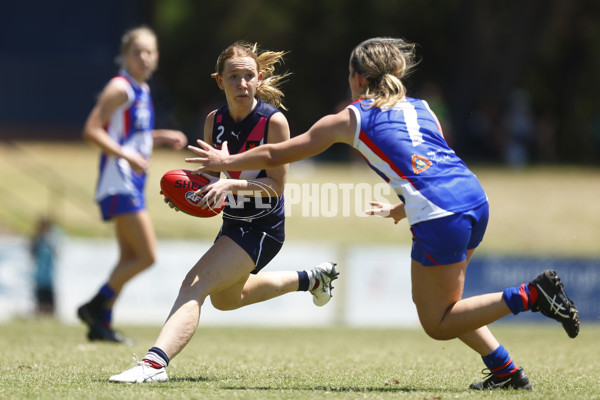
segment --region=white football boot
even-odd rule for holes
[[[139,361],[137,365],[117,375],[111,376],[108,380],[109,382],[120,383],[140,383],[163,382],[169,381],[165,368],[163,367],[159,369],[154,368],[144,361]]]
[[[333,288],[331,282],[337,278],[339,274],[335,269],[336,263],[327,262],[320,264],[308,272],[312,274],[312,280],[318,280],[318,286],[310,291],[313,296],[313,303],[318,306],[323,306],[328,303],[332,296],[331,292]]]

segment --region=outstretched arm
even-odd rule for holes
[[[356,121],[354,114],[346,108],[337,114],[329,115],[322,118],[306,132],[289,140],[278,143],[262,145],[240,154],[230,155],[225,141],[220,151],[214,148],[204,141],[198,140],[199,147],[187,146],[192,151],[200,157],[186,158],[186,162],[203,164],[196,170],[199,172],[207,170],[215,171],[234,170],[252,170],[269,168],[308,158],[323,152],[333,144],[339,142],[353,144]]]
[[[154,145],[156,146],[165,145],[177,150],[183,149],[187,144],[187,138],[183,132],[177,130],[165,129],[154,129],[153,132]]]

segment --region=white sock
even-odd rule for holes
[[[309,276],[309,291],[311,291],[315,289],[315,286],[319,284],[318,278],[315,275],[315,274],[314,270],[307,270],[307,272]]]
[[[165,367],[168,365],[167,364],[164,359],[162,359],[158,354],[149,351],[143,359],[151,361],[163,367]]]

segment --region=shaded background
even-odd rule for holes
[[[517,166],[535,163],[599,164],[600,156],[600,110],[598,99],[600,84],[600,2],[593,0],[470,1],[466,0],[431,1],[356,0],[298,1],[235,0],[210,2],[190,0],[96,0],[18,1],[0,0],[0,139],[57,139],[80,140],[80,129],[101,88],[117,70],[114,59],[118,54],[120,38],[125,30],[144,22],[157,30],[161,55],[160,66],[151,83],[158,114],[157,127],[182,128],[191,139],[197,137],[206,112],[225,101],[210,76],[220,50],[239,39],[259,42],[265,49],[289,51],[285,67],[294,74],[284,88],[292,134],[304,131],[322,115],[335,111],[348,102],[347,61],[351,49],[362,40],[376,36],[398,36],[419,44],[420,65],[408,82],[409,94],[427,99],[440,118],[450,143],[464,159]],[[349,157],[345,147],[334,147],[321,158],[340,161]]]

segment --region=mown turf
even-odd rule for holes
[[[3,355],[0,367],[0,399],[129,399],[152,398],[177,399],[501,399],[600,399],[599,361],[597,349],[598,325],[583,326],[578,339],[569,339],[558,324],[515,326],[497,323],[491,327],[518,365],[523,366],[534,386],[533,392],[498,391],[481,393],[466,389],[470,383],[481,378],[482,363],[479,357],[458,341],[438,342],[427,337],[421,330],[328,328],[324,329],[236,328],[200,327],[192,341],[168,368],[171,381],[167,383],[138,385],[107,383],[108,377],[132,366],[134,353],[141,358],[156,337],[159,327],[121,327],[124,333],[137,339],[139,343],[131,347],[101,343],[90,343],[84,340],[84,326],[68,326],[49,320],[10,321],[1,325],[0,346]]]

